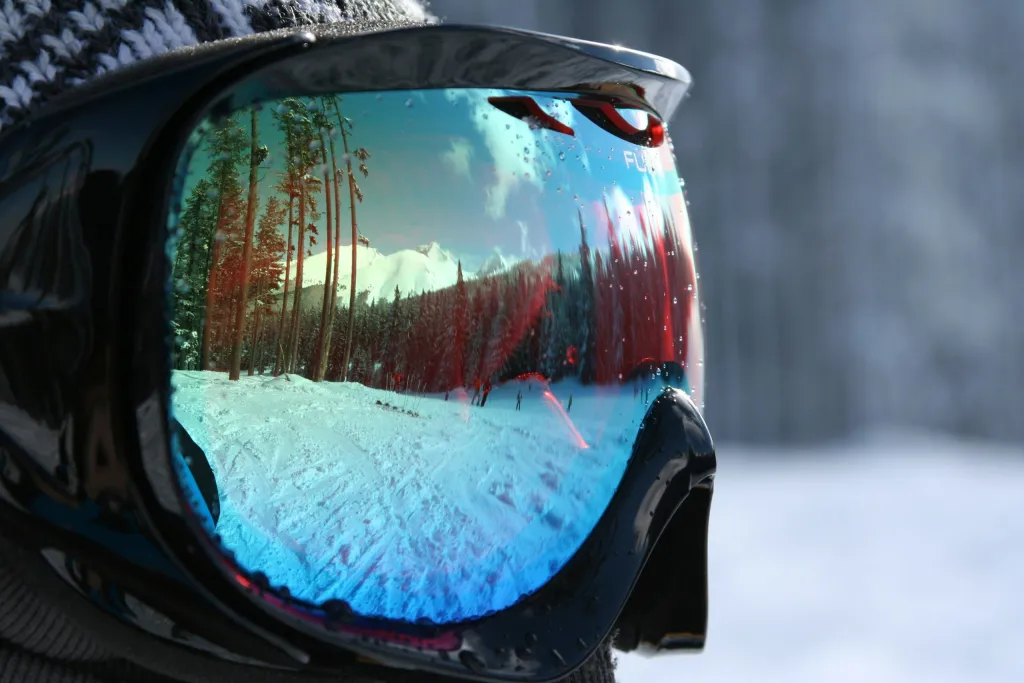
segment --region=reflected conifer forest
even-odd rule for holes
[[[683,192],[662,125],[644,112],[542,93],[458,90],[289,98],[242,111],[197,129],[172,234],[175,417],[205,453],[217,478],[222,511],[216,530],[242,561],[307,600],[346,599],[366,614],[442,620],[474,616],[510,604],[558,571],[594,526],[614,492],[649,401],[665,385],[685,389],[701,402],[703,349],[697,279]],[[465,581],[482,589],[466,596]]]

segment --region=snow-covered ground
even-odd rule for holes
[[[570,554],[614,487],[624,462],[622,440],[634,428],[642,406],[629,391],[614,395],[587,394],[575,386],[572,412],[566,416],[568,384],[545,396],[539,385],[523,385],[523,411],[514,411],[518,387],[494,391],[483,409],[469,406],[466,396],[413,398],[358,386],[256,377],[232,383],[215,373],[176,373],[175,414],[211,456],[224,496],[219,531],[241,559],[307,598],[343,596],[363,611],[442,617],[500,606],[537,585]],[[719,472],[711,520],[710,565],[711,610],[708,647],[701,655],[619,655],[620,683],[1024,683],[1024,450],[893,433],[828,448],[786,453],[719,446]],[[481,588],[481,575],[492,577],[492,587]],[[436,600],[408,600],[417,592]],[[523,461],[524,443],[535,455]],[[618,416],[624,428],[610,431]]]
[[[602,514],[620,480],[649,395],[635,395],[631,387],[582,388],[573,382],[514,381],[495,388],[482,408],[463,392],[428,396],[398,394],[351,383],[314,383],[299,376],[249,377],[230,383],[224,373],[176,372],[175,415],[208,456],[221,489],[221,517],[216,529],[244,566],[266,573],[274,585],[286,585],[294,595],[309,600],[344,599],[363,614],[443,621],[474,617],[509,605],[539,587],[571,557]]]
[[[619,655],[619,681],[632,683],[1024,683],[1024,450],[888,433],[843,446],[791,454],[719,447],[719,469],[711,523],[709,640],[704,654],[659,656]]]

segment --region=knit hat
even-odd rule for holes
[[[392,28],[404,25],[430,23],[437,20],[416,0],[0,0],[0,130],[28,115],[56,93],[117,68],[177,48],[279,28],[343,22],[361,22],[372,28]]]

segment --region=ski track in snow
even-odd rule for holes
[[[573,554],[603,512],[619,482],[646,405],[628,387],[585,389],[571,382],[553,385],[547,398],[542,383],[512,382],[493,389],[484,407],[470,406],[470,396],[453,392],[450,397],[401,395],[352,383],[314,383],[300,377],[246,377],[231,383],[223,373],[175,372],[174,414],[208,455],[221,488],[222,510],[217,530],[243,566],[266,573],[273,585],[286,585],[296,597],[316,601],[339,597],[364,614],[443,621],[472,617],[509,605],[541,585]],[[417,417],[376,404],[378,400],[416,412]],[[562,413],[571,391],[573,402],[570,416]],[[515,411],[516,394],[522,390],[522,411]]]

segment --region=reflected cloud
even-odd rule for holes
[[[520,243],[520,252],[522,256],[527,257],[531,255],[528,241],[529,235],[529,226],[523,221],[517,221],[517,224],[520,230],[520,234],[521,238]]]
[[[495,220],[505,217],[509,197],[521,185],[526,184],[543,191],[545,174],[559,158],[559,152],[552,140],[553,135],[564,136],[546,131],[534,131],[528,121],[518,119],[503,113],[488,102],[489,97],[502,95],[504,91],[490,90],[448,90],[445,97],[452,103],[465,103],[470,109],[470,118],[483,139],[493,163],[493,178],[487,188],[486,214]],[[563,123],[571,125],[574,118],[572,107],[564,102],[558,102],[543,109]]]
[[[473,180],[470,168],[470,162],[473,155],[472,143],[463,138],[452,140],[449,150],[442,155],[442,159],[447,166],[458,176],[466,179],[472,182]]]

